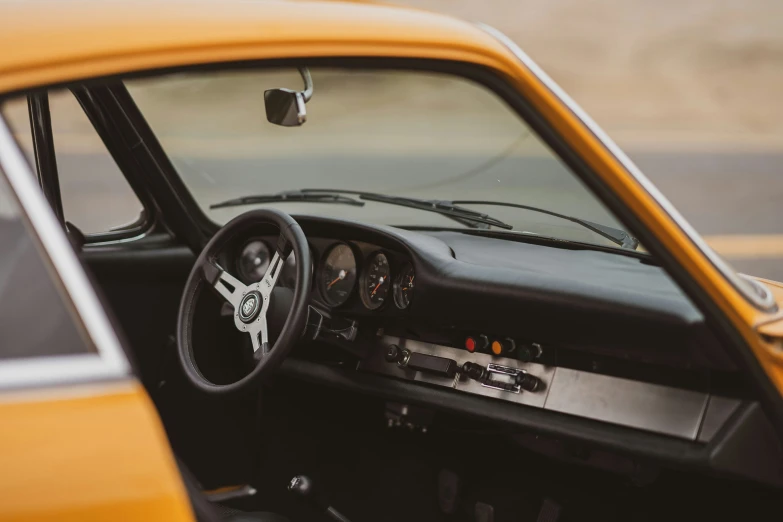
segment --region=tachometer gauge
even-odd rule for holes
[[[257,240],[250,240],[243,248],[238,261],[238,270],[241,277],[247,283],[252,283],[260,281],[264,276],[271,260],[271,256],[269,248],[263,241]]]
[[[406,309],[410,304],[413,294],[415,275],[413,267],[410,263],[405,263],[396,277],[393,286],[393,295],[396,306],[400,309]]]
[[[385,254],[379,252],[372,255],[368,261],[361,278],[360,296],[364,304],[367,308],[372,310],[380,308],[385,302],[391,283],[391,277],[389,263]]]
[[[354,255],[350,247],[346,244],[340,243],[330,249],[324,261],[321,272],[320,285],[321,293],[329,306],[339,306],[345,303],[353,290],[356,279],[356,263]]]

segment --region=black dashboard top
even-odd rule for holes
[[[380,248],[412,264],[416,275],[415,298],[408,309],[400,312],[390,302],[378,310],[362,310],[360,306],[346,306],[344,313],[378,318],[387,317],[413,332],[427,330],[485,332],[639,361],[690,367],[728,369],[732,367],[705,322],[700,312],[652,259],[593,249],[574,248],[572,244],[522,236],[514,239],[504,239],[451,230],[437,231],[409,230],[393,227],[319,217],[297,216],[298,221],[314,248],[323,248],[325,239],[373,245],[362,249],[368,252]],[[315,259],[322,259],[324,252],[316,252]]]

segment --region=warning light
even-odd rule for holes
[[[501,355],[503,352],[503,347],[500,341],[494,340],[491,345],[491,350],[493,354],[497,355]]]
[[[467,337],[465,341],[465,348],[471,353],[475,351],[476,347],[476,343],[475,339],[471,337]]]

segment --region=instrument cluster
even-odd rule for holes
[[[311,248],[316,265],[314,271],[317,296],[327,305],[332,308],[348,306],[352,303],[360,303],[365,309],[373,311],[392,306],[405,311],[413,300],[415,281],[415,271],[410,261],[397,253],[366,243],[339,241],[310,238]],[[265,274],[273,254],[272,241],[261,237],[256,237],[243,242],[236,258],[236,264],[240,279],[247,283],[259,282]],[[294,272],[295,261],[292,256],[287,261],[281,276],[285,279],[285,272]],[[353,298],[358,294],[358,299]]]
[[[366,249],[353,247],[347,243],[339,242],[330,246],[323,257],[317,282],[320,295],[330,307],[344,306],[357,291],[360,301],[367,310],[379,310],[391,301],[400,310],[407,309],[412,301],[415,278],[413,267],[408,260],[398,263],[396,257],[383,250],[375,249],[367,255],[363,253]]]

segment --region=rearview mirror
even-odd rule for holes
[[[311,99],[313,92],[313,85],[310,73],[307,68],[298,68],[299,72],[305,84],[305,91],[295,91],[283,88],[266,90],[264,94],[265,107],[267,119],[270,123],[286,127],[301,126],[306,120],[306,111],[305,104]]]

